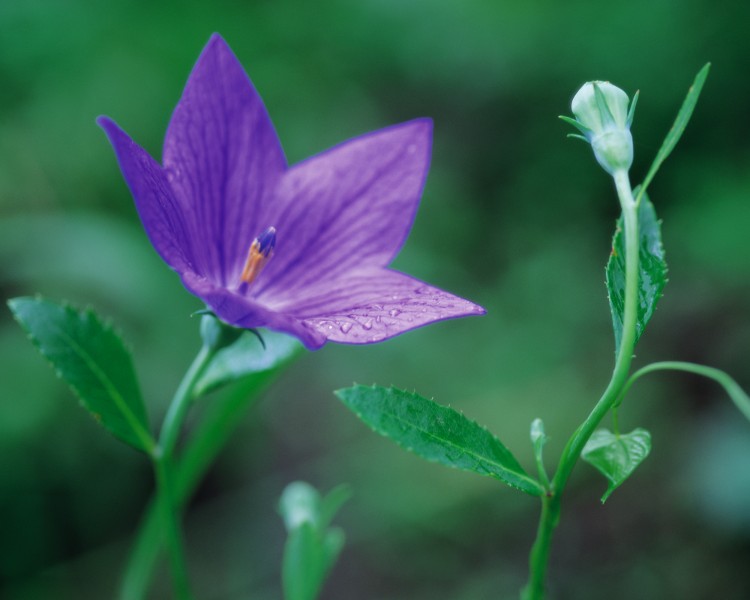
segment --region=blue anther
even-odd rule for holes
[[[256,238],[259,253],[266,257],[272,252],[275,246],[276,238],[276,231],[274,227],[269,227]]]

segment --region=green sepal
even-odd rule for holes
[[[601,117],[602,125],[605,130],[609,127],[616,126],[615,119],[610,108],[607,103],[605,96],[597,82],[592,82],[596,104]]]
[[[570,117],[561,114],[558,118],[571,125],[578,129],[584,136],[592,133],[590,129],[581,123],[577,120]],[[576,134],[569,134],[568,138],[575,135]],[[588,139],[584,137],[584,138],[588,143]]]
[[[634,119],[634,115],[638,99],[639,99],[639,91],[636,91],[631,102],[630,106],[626,120],[626,127],[630,128]]]
[[[348,486],[338,486],[323,498],[315,488],[304,482],[294,482],[286,487],[281,497],[279,508],[288,532],[284,553],[282,568],[282,576],[285,600],[313,600],[317,598],[328,574],[334,565],[343,547],[345,540],[344,532],[338,528],[329,528],[330,522],[338,510],[351,494]]]
[[[648,198],[644,193],[638,206],[639,260],[638,302],[635,341],[637,342],[655,311],[658,300],[662,297],[664,287],[667,281],[667,270],[661,238],[660,223],[656,215],[655,210]],[[615,337],[615,346],[617,353],[621,344],[625,298],[626,258],[621,216],[618,221],[612,244],[612,251],[606,267],[606,280]]]
[[[526,474],[509,450],[487,430],[456,411],[415,394],[392,388],[356,386],[334,392],[349,408],[374,431],[391,439],[404,448],[427,460],[455,468],[494,478],[531,495],[538,496],[544,492],[543,487],[535,480]]]
[[[218,351],[195,386],[195,395],[200,396],[227,384],[257,373],[274,369],[280,365],[289,361],[302,352],[303,347],[296,339],[284,334],[265,330],[262,343],[258,337],[257,332],[249,331],[244,331],[234,342]]]
[[[150,454],[156,444],[150,433],[145,408],[130,354],[119,336],[109,324],[105,323],[90,309],[80,311],[68,305],[62,305],[37,297],[20,297],[8,300],[8,305],[14,316],[39,351],[50,363],[59,377],[67,382],[84,406],[100,424],[116,437],[137,449]]]
[[[605,429],[601,429],[594,432],[582,451],[581,458],[599,470],[610,482],[607,490],[601,499],[602,503],[606,502],[612,492],[624,482],[643,461],[651,451],[651,437],[649,432],[642,428],[638,428],[630,433],[622,435],[615,434]]]

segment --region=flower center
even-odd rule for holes
[[[251,283],[256,279],[267,262],[271,259],[275,245],[276,239],[276,231],[274,227],[269,227],[260,234],[252,243],[249,249],[247,259],[240,277],[241,281],[241,287]]]

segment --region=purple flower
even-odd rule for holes
[[[295,335],[310,349],[320,348],[327,340],[359,344],[376,342],[437,320],[485,313],[483,308],[386,267],[403,245],[413,221],[428,169],[431,145],[431,120],[419,119],[355,138],[289,168],[265,106],[236,58],[220,36],[214,35],[200,56],[172,116],[165,138],[162,167],[108,117],[97,120],[109,138],[149,239],[164,261],[179,274],[186,289],[203,300],[223,322],[242,328],[266,327]]]

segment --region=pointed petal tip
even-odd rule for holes
[[[415,136],[422,136],[428,139],[426,140],[431,143],[433,135],[434,123],[432,118],[428,117],[420,117],[400,124],[404,128],[411,128],[413,131]]]
[[[215,31],[211,36],[201,52],[198,62],[207,56],[213,54],[228,54],[237,60],[229,45],[223,37]]]
[[[105,133],[110,140],[112,140],[113,136],[124,133],[114,120],[109,117],[105,115],[101,115],[96,118],[95,122]]]

